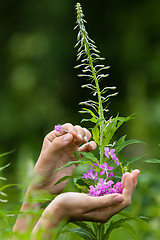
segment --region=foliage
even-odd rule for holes
[[[74,76],[74,71],[70,67],[73,63],[72,46],[74,39],[71,29],[73,13],[71,12],[73,1],[46,1],[37,5],[37,1],[27,2],[23,0],[14,2],[2,1],[1,6],[1,37],[0,41],[1,47],[1,90],[0,101],[1,106],[0,129],[1,152],[13,148],[18,149],[12,157],[6,155],[5,159],[12,161],[12,165],[5,173],[11,182],[21,182],[19,166],[31,159],[36,160],[43,136],[51,129],[53,123],[70,121],[74,120],[76,124],[79,120],[76,104],[73,108],[73,95],[67,93],[71,91],[75,93],[76,101],[86,94],[80,90]],[[122,2],[103,1],[99,4],[92,4],[88,1],[83,1],[89,19],[88,26],[94,37],[105,55],[112,56],[108,60],[112,66],[112,79],[118,87],[120,93],[119,97],[114,99],[112,103],[111,115],[118,111],[124,114],[136,113],[137,121],[128,125],[127,132],[134,138],[146,139],[148,153],[152,156],[158,154],[157,141],[159,137],[159,88],[158,90],[160,76],[159,67],[159,27],[160,21],[159,12],[160,2],[156,0],[151,1],[131,2],[126,0]],[[139,184],[133,214],[151,216],[151,226],[156,230],[160,228],[158,224],[158,214],[160,207],[157,194],[159,190],[158,183],[159,179],[155,179],[156,171],[158,175],[158,166],[149,165],[148,170],[154,173],[149,177],[144,174],[143,182]],[[1,209],[12,208],[19,210],[21,199],[17,203],[17,198],[20,194],[20,189],[14,190],[8,191],[9,204],[2,204]],[[14,223],[9,216],[9,225],[3,229],[8,231]],[[136,144],[135,148],[137,153],[141,152],[143,148]],[[23,179],[26,183],[27,169],[23,169]],[[154,239],[146,234],[142,239]],[[146,166],[142,162],[141,168],[146,170]],[[120,129],[116,136],[122,136]],[[127,149],[122,155],[127,157]],[[140,229],[139,233],[140,237],[144,230]],[[58,109],[55,114],[51,109]],[[119,231],[117,236],[121,239]],[[98,22],[100,27],[96,28]],[[0,238],[5,239],[4,235]],[[9,205],[13,202],[12,207]]]

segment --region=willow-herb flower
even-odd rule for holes
[[[114,187],[109,189],[109,194],[117,193],[122,194],[123,190],[122,191],[122,186],[121,182],[118,182],[113,186]]]
[[[117,157],[115,153],[115,149],[111,149],[110,151],[109,147],[105,147],[104,149],[105,151],[105,155],[109,160],[110,156],[112,160],[114,160],[115,163],[119,166],[118,158]]]
[[[97,178],[98,174],[96,171],[94,174],[94,169],[89,168],[88,173],[84,173],[84,174],[82,178],[88,179],[87,178],[95,180],[99,179]]]
[[[112,177],[113,176],[113,172],[112,174],[107,172],[113,170],[113,167],[109,166],[108,165],[106,162],[104,164],[100,165],[100,167],[102,170],[103,171],[99,172],[100,175],[104,175],[106,172],[107,177],[110,177],[108,176]]]
[[[58,132],[61,132],[62,128],[62,126],[60,125],[55,125],[54,130]]]
[[[89,194],[92,196],[103,196],[108,194],[117,193],[122,194],[122,190],[121,188],[122,184],[119,182],[114,185],[113,186],[114,182],[111,180],[107,181],[102,179],[101,177],[99,180],[99,181],[95,187],[93,185],[89,186],[90,190],[89,188]]]

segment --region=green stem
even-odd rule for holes
[[[98,228],[97,235],[97,240],[103,240],[104,226],[104,224],[102,223],[98,224],[97,222],[97,230]]]
[[[104,152],[103,147],[103,143],[102,145],[103,141],[104,127],[104,118],[103,107],[101,99],[101,94],[99,85],[95,70],[93,63],[92,57],[91,57],[89,48],[86,42],[86,39],[84,39],[87,50],[86,52],[87,52],[88,59],[91,69],[92,73],[95,83],[98,95],[98,101],[99,105],[98,112],[100,121],[101,119],[100,126],[100,140],[99,144],[100,160],[100,164],[103,164]]]
[[[79,3],[77,5],[77,22],[81,31],[82,39],[83,39],[83,43],[85,47],[85,51],[88,58],[89,64],[91,68],[93,78],[95,82],[96,87],[98,95],[98,111],[100,123],[100,129],[99,139],[100,137],[99,144],[100,162],[100,164],[103,164],[104,154],[103,144],[104,126],[104,114],[102,102],[101,95],[101,93],[97,77],[96,72],[96,71],[93,64],[93,60],[91,56],[89,45],[87,39],[87,33],[85,29],[85,27],[83,21],[83,15],[81,7]]]
[[[99,145],[100,155],[100,164],[103,164],[104,153],[102,144],[103,142],[104,126],[104,120],[103,107],[101,99],[101,95],[99,86],[97,77],[95,71],[93,64],[92,58],[91,57],[89,53],[88,56],[88,57],[91,68],[95,83],[97,90],[98,95],[99,111],[99,119],[101,120],[100,127],[100,141]]]

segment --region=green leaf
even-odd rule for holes
[[[90,112],[90,115],[98,120],[96,116],[91,110],[86,108],[82,108],[82,110],[87,111],[89,114]]]
[[[84,122],[91,121],[89,122],[97,123],[98,119],[97,121],[97,118],[93,117],[90,119],[83,119],[82,118],[81,123]]]
[[[117,154],[125,147],[131,144],[136,144],[134,143],[139,144],[145,144],[145,143],[139,140],[134,139],[130,139],[132,140],[124,141],[116,147],[115,146],[115,151]]]
[[[139,239],[135,230],[130,224],[126,223],[122,223],[121,226],[123,228],[127,231],[134,240],[138,240]]]
[[[78,161],[73,161],[69,162],[63,166],[55,170],[54,172],[56,172],[66,167],[68,167],[74,164],[78,164],[83,162],[80,160]]]
[[[11,150],[11,151],[4,153],[0,154],[0,157],[2,157],[10,154],[14,152],[15,152],[15,150]]]
[[[0,191],[2,191],[7,188],[9,187],[16,186],[20,186],[20,184],[9,184],[2,186],[0,189]]]
[[[108,145],[114,134],[116,130],[117,120],[117,118],[116,118],[113,120],[112,121],[108,126],[104,134],[103,145],[102,143],[103,147],[103,148]]]
[[[95,157],[93,153],[89,152],[78,152],[80,153],[86,158],[90,160],[95,163],[99,163],[97,158]],[[83,160],[83,159],[82,158],[82,160]]]
[[[88,187],[86,186],[79,185],[79,184],[75,182],[76,183],[74,183],[77,188],[83,193],[88,193]]]
[[[124,217],[133,218],[133,220],[143,224],[144,222],[146,225],[146,220],[148,220],[148,218],[143,216],[138,216],[140,217],[134,216],[130,213],[125,211],[122,211],[117,214]]]
[[[160,160],[158,159],[146,159],[148,160],[144,160],[143,162],[152,163],[160,163]]]
[[[80,221],[75,221],[77,222],[72,222],[83,229],[89,233],[91,234],[89,235],[91,235],[93,239],[97,239],[95,234],[91,227],[89,226],[91,225],[89,225],[83,221],[84,222]]]
[[[146,155],[142,155],[134,158],[132,158],[123,162],[122,165],[124,168],[127,164],[131,164],[134,163],[134,162],[139,160],[145,156]],[[121,167],[119,166],[116,168],[115,168],[113,172],[114,176],[116,176],[119,172],[121,169]]]
[[[134,219],[134,217],[129,217],[131,218],[123,218],[117,221],[113,222],[112,221],[106,232],[104,236],[104,240],[107,240],[109,237],[112,231],[120,227],[122,227],[122,223],[123,224],[126,222]]]
[[[115,147],[120,145],[121,143],[125,141],[127,135],[122,136],[117,142],[116,141]]]
[[[130,120],[135,118],[131,117],[135,114],[133,114],[127,117],[118,117],[118,121],[120,122],[118,122],[116,130],[125,122],[129,121]]]
[[[86,161],[86,158],[84,157],[83,156],[82,161],[80,164],[84,165],[83,164],[89,165],[93,165],[93,161],[89,160]]]
[[[49,195],[45,194],[47,195],[33,196],[32,196],[28,198],[27,197],[27,201],[33,203],[44,203],[50,201],[51,201],[58,195],[51,195],[47,194]]]
[[[99,122],[97,122],[97,123],[93,129],[92,130],[92,135],[94,140],[98,145],[99,143]]]
[[[130,159],[125,161],[122,165],[125,166],[128,164],[134,163],[135,161],[139,160],[145,156],[146,155],[143,155],[133,158]]]
[[[95,182],[93,181],[95,180],[82,178],[80,179],[74,179],[74,182],[78,182],[78,183],[82,185],[83,184],[84,185],[85,184],[88,188],[91,184],[92,186]],[[80,183],[80,182],[81,182],[82,183]]]
[[[54,186],[66,180],[75,178],[78,179],[75,175],[71,175],[73,176],[65,176],[58,180],[54,185]]]
[[[147,223],[148,219],[147,217],[142,216],[136,217],[138,216],[134,216],[130,213],[125,211],[121,211],[121,212],[117,214],[124,217],[126,217],[131,218],[136,222],[139,224],[140,224],[148,231],[152,231],[150,225]]]
[[[85,240],[93,240],[93,239],[89,233],[88,232],[81,228],[73,228],[68,230],[71,231],[69,232],[75,233],[81,237]]]
[[[2,167],[0,167],[0,171],[1,171],[6,168],[10,165],[10,163]]]

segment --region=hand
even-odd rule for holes
[[[34,170],[35,175],[38,176],[38,183],[34,181],[30,186],[26,194],[26,201],[24,201],[20,211],[25,211],[30,209],[39,208],[41,204],[36,204],[28,202],[27,198],[31,196],[29,195],[34,193],[35,194],[39,192],[36,190],[45,190],[52,194],[59,194],[63,190],[65,186],[67,181],[63,181],[63,182],[54,186],[55,183],[60,179],[65,176],[72,175],[73,172],[76,166],[74,164],[69,167],[65,168],[54,173],[55,170],[63,166],[68,162],[77,160],[72,153],[75,151],[81,151],[90,152],[96,148],[96,144],[94,141],[88,142],[91,137],[91,133],[86,129],[79,126],[78,125],[74,126],[71,124],[67,123],[62,126],[63,130],[70,132],[66,133],[65,131],[59,132],[55,131],[55,130],[51,132],[45,137],[39,159],[36,164]],[[16,222],[14,226],[14,231],[25,231],[28,227],[28,222],[33,219],[33,215],[28,215],[24,217],[19,215]]]
[[[54,228],[64,217],[71,221],[79,220],[100,222],[104,223],[108,221],[111,217],[119,212],[131,204],[131,199],[136,187],[138,179],[139,170],[135,170],[131,173],[125,173],[122,178],[123,194],[112,194],[99,197],[92,197],[86,194],[80,193],[63,193],[58,196],[51,202],[43,213],[41,217],[35,227],[33,231],[34,233],[41,227],[45,230]]]
[[[47,190],[52,194],[59,194],[64,188],[66,184],[66,181],[63,182],[54,186],[55,183],[64,176],[71,175],[75,169],[75,164],[71,165],[71,166],[58,171],[54,173],[54,171],[64,165],[68,162],[77,160],[73,154],[74,151],[85,151],[90,152],[96,148],[96,144],[94,141],[88,142],[91,138],[91,134],[88,130],[77,125],[73,126],[72,124],[67,123],[62,126],[62,132],[53,131],[48,134],[45,138],[43,144],[40,156],[35,166],[34,171],[36,175],[40,176],[42,180],[38,186],[39,189]],[[66,133],[64,130],[68,131],[70,133]],[[84,144],[81,146],[79,145]]]

